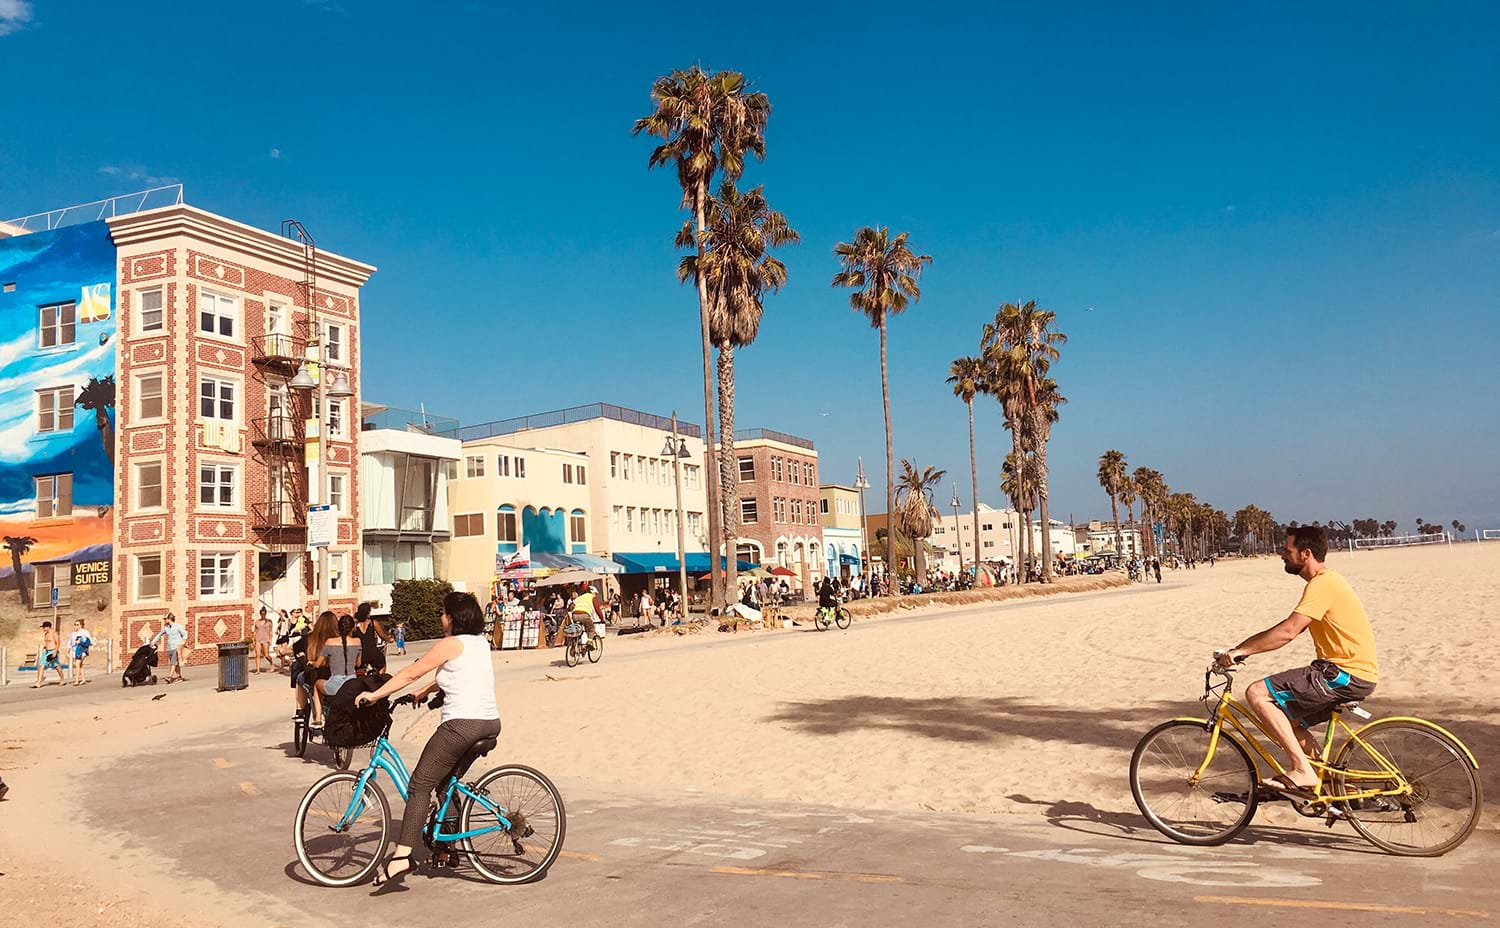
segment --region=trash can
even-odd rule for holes
[[[244,642],[218,644],[218,685],[216,689],[220,692],[246,689],[248,685],[248,664],[249,644]]]

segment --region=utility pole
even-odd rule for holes
[[[677,556],[679,563],[679,576],[682,600],[683,617],[685,621],[689,610],[689,595],[685,562],[685,515],[683,505],[682,486],[683,474],[681,460],[688,455],[684,440],[679,438],[677,428],[677,416],[674,409],[671,419],[671,434],[664,452],[672,456],[675,471]]]
[[[959,562],[959,574],[964,575],[964,564],[959,535],[959,508],[960,502],[956,482],[954,482],[951,502],[955,517],[955,537],[957,541],[957,546]],[[977,566],[979,562],[979,551],[981,544],[977,534],[975,540],[976,551],[975,560],[977,577]]]
[[[873,558],[869,551],[864,491],[871,486],[862,468],[862,457],[857,457],[857,472],[855,480],[855,486],[859,494],[861,525],[862,559],[861,567],[867,589],[873,570]],[[865,567],[866,561],[869,566]]]

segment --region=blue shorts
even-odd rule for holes
[[[55,650],[44,651],[41,660],[43,670],[60,669],[59,651]]]
[[[179,664],[179,655],[177,649],[169,649],[167,652],[167,661],[169,665],[174,665]]]
[[[355,679],[355,675],[335,675],[329,677],[325,683],[325,693],[329,695],[333,695],[337,693],[342,686],[349,681]]]

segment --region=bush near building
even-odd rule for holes
[[[450,582],[442,580],[426,579],[422,580],[398,580],[393,584],[391,598],[391,623],[405,623],[407,640],[415,640],[438,638],[443,636],[441,618],[443,598],[453,590]]]

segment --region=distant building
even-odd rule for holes
[[[859,494],[857,488],[835,484],[826,484],[819,487],[824,569],[825,574],[847,580],[862,574],[865,550]]]
[[[824,575],[820,498],[817,476],[818,455],[812,440],[766,429],[749,429],[735,432],[735,451],[738,469],[739,533],[736,544],[739,560],[785,567],[796,572],[804,584],[816,582]]]
[[[1113,521],[1091,520],[1086,527],[1079,526],[1077,534],[1081,536],[1081,546],[1085,555],[1093,555],[1123,553],[1125,557],[1133,557],[1144,553],[1141,529],[1137,526],[1122,522],[1120,526],[1120,541],[1122,545],[1120,552],[1116,552],[1116,537]]]
[[[966,568],[972,566],[977,558],[988,564],[1015,564],[1023,530],[1021,517],[1012,509],[995,509],[981,502],[978,507],[979,533],[976,544],[974,513],[941,514],[936,518],[933,533],[927,540],[942,552],[935,564],[948,571],[958,571],[961,562]]]

